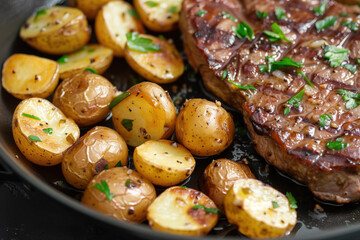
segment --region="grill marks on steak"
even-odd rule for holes
[[[185,50],[191,65],[202,74],[205,86],[225,101],[241,111],[252,135],[255,146],[262,156],[279,168],[293,175],[296,179],[306,182],[315,195],[326,200],[345,202],[360,200],[360,177],[358,172],[360,160],[360,107],[350,110],[346,109],[342,96],[335,92],[339,89],[358,91],[360,82],[358,70],[355,74],[342,67],[332,68],[324,57],[323,43],[344,47],[350,49],[348,63],[355,64],[356,58],[360,58],[360,32],[354,32],[340,23],[347,20],[360,22],[354,13],[356,11],[333,1],[328,2],[326,13],[322,16],[316,16],[312,9],[321,4],[322,0],[241,0],[243,1],[227,0],[221,2],[214,0],[184,0],[181,21]],[[264,74],[259,71],[258,64],[265,64],[265,56],[275,56],[277,61],[286,56],[305,64],[301,69],[316,87],[312,88],[291,68]],[[232,31],[232,27],[239,24],[224,16],[223,11],[251,25],[255,33],[255,39],[251,41],[237,38]],[[277,22],[286,36],[293,44],[282,42],[271,43],[262,31],[269,30],[272,22]],[[289,116],[284,116],[284,103],[305,87],[305,92],[300,108],[292,108]],[[315,22],[328,16],[339,16],[335,25],[322,31],[316,31]],[[227,80],[221,80],[224,70],[228,71],[228,76],[238,84],[245,85],[250,84],[256,87],[258,91],[243,91],[236,88]],[[326,143],[342,136],[349,147],[337,151],[326,148]],[[319,127],[318,122],[321,114],[329,114],[333,119],[330,126]],[[277,20],[274,11],[279,5],[285,9],[287,20]],[[267,12],[270,16],[262,21],[256,17],[256,11]],[[196,15],[200,10],[207,11],[203,17]],[[348,13],[351,17],[341,17],[340,13]]]

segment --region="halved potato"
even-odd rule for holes
[[[36,97],[45,98],[51,95],[58,83],[59,79],[59,66],[55,61],[31,55],[21,54],[14,54],[8,58],[4,64],[2,71],[2,84],[3,88],[15,97],[20,99],[24,99],[32,97]]]
[[[126,34],[130,32],[138,32],[142,33],[145,32],[141,22],[136,17],[133,13],[134,9],[129,3],[122,1],[113,1],[104,5],[98,13],[96,17],[95,24],[95,28],[96,36],[99,42],[103,45],[110,48],[114,51],[114,55],[120,57],[124,56],[124,52],[126,43]]]
[[[20,103],[15,110],[12,121],[12,126],[13,136],[16,144],[25,157],[30,161],[36,164],[44,166],[49,166],[59,164],[63,157],[63,152],[75,142],[79,138],[80,130],[74,121],[66,116],[48,100],[39,98],[29,98]]]
[[[86,15],[88,19],[95,19],[97,13],[103,5],[111,1],[115,1],[113,0],[69,0],[70,5],[75,7],[79,9]]]
[[[107,70],[111,63],[113,59],[113,51],[109,48],[102,46],[98,44],[91,44],[84,47],[84,48],[73,53],[62,57],[59,62],[60,78],[63,79],[71,77],[78,73],[83,72],[87,68],[91,68],[97,71],[98,74],[102,74]]]
[[[179,17],[179,13],[181,9],[182,3],[183,0],[156,0],[152,1],[142,0],[134,0],[134,5],[138,12],[142,21],[144,22],[145,26],[153,31],[164,32],[173,30],[178,27]]]
[[[150,35],[132,33],[128,35],[128,42],[125,49],[125,58],[128,63],[132,68],[135,71],[148,80],[161,84],[171,83],[175,81],[183,74],[184,70],[184,65],[183,60],[180,54],[173,44],[166,40],[161,39]],[[149,39],[146,41],[151,41],[150,46],[155,46],[155,48],[149,48],[153,50],[147,50],[147,49],[140,51],[136,48],[136,42],[143,39]],[[133,45],[128,43],[133,42]]]
[[[22,27],[20,31],[20,37],[31,46],[40,51],[50,54],[64,54],[72,52],[81,48],[89,41],[91,30],[88,25],[85,15],[79,10],[75,8],[60,6],[57,6],[41,10],[34,15],[30,17]]]
[[[142,82],[132,87],[126,92],[122,93],[128,96],[112,108],[112,118],[115,128],[125,140],[128,145],[135,147],[149,140],[165,139],[171,136],[175,128],[176,114],[175,107],[169,95],[157,84],[149,82]]]
[[[295,210],[290,208],[288,198],[278,191],[271,187],[266,185],[260,181],[255,179],[240,179],[235,182],[225,198],[224,204],[226,216],[229,222],[238,226],[239,232],[251,238],[273,238],[280,237],[289,233],[296,223],[297,214]]]
[[[195,167],[195,160],[189,151],[181,145],[169,140],[150,140],[135,148],[133,159],[137,171],[152,182],[153,184],[166,187],[175,185],[183,181],[191,175]]]
[[[147,218],[151,227],[156,230],[175,234],[186,235],[206,235],[216,224],[218,220],[218,210],[212,200],[202,193],[193,189],[175,186],[167,189],[159,196],[155,200],[148,209]]]

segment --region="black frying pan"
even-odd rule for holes
[[[238,161],[248,160],[250,167],[258,179],[274,187],[284,193],[288,191],[293,193],[298,202],[298,222],[288,238],[297,239],[360,239],[360,204],[336,205],[322,202],[314,197],[306,187],[292,180],[272,167],[267,166],[266,162],[252,148],[249,136],[240,126],[244,126],[241,115],[230,107],[226,108],[232,113],[237,124],[237,131],[234,143],[221,155],[208,158],[198,158],[195,171],[191,177],[186,183],[187,186],[197,188],[199,178],[207,164],[213,159],[223,157]],[[175,236],[153,231],[146,224],[136,225],[118,221],[90,209],[80,204],[81,192],[74,189],[65,182],[59,166],[49,167],[42,167],[31,164],[23,157],[13,141],[11,129],[11,120],[13,111],[20,101],[1,89],[0,94],[0,163],[10,170],[10,172],[0,172],[0,181],[3,177],[7,179],[18,176],[47,195],[68,207],[76,210],[76,214],[82,214],[97,221],[99,225],[106,229],[111,233],[125,239],[126,235],[130,239],[193,239],[181,236]],[[18,34],[19,28],[34,11],[57,4],[61,4],[61,0],[2,0],[0,10],[0,60],[1,66],[12,53],[27,53],[56,59],[56,57],[44,55],[31,48],[19,39]],[[201,83],[201,77],[195,74],[189,67],[180,80],[175,84],[178,90],[174,91],[174,85],[164,85],[178,104],[177,109],[185,99],[197,97],[206,98],[211,100],[215,99],[212,95],[206,92]],[[116,58],[105,75],[118,89],[124,90],[142,80],[137,74],[132,71],[123,59]],[[242,239],[246,238],[237,232],[236,228],[228,224],[224,219],[220,219],[219,223],[206,239],[219,239],[219,237],[229,237],[229,239]],[[178,31],[166,35],[174,38],[179,48],[181,48]],[[315,212],[314,208],[316,204],[321,205],[325,212]],[[111,120],[105,120],[100,125],[112,126]],[[82,133],[86,132],[89,128],[83,128]],[[163,189],[157,189],[160,193]]]

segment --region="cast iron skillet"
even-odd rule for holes
[[[360,231],[360,204],[336,205],[322,202],[314,197],[306,187],[294,181],[267,164],[254,150],[251,144],[251,140],[243,127],[242,116],[230,107],[225,106],[233,115],[237,126],[237,130],[234,142],[225,152],[220,155],[209,158],[197,158],[197,165],[195,171],[189,180],[183,183],[187,186],[197,188],[198,178],[202,173],[207,164],[213,159],[225,157],[234,160],[247,162],[257,178],[283,192],[292,192],[298,202],[298,222],[288,238],[295,239],[356,239]],[[20,101],[1,89],[0,94],[0,163],[9,169],[13,173],[54,199],[84,215],[95,219],[117,232],[123,231],[125,235],[141,239],[196,239],[182,236],[175,236],[153,231],[145,224],[137,225],[118,221],[90,209],[80,204],[81,192],[70,187],[64,180],[59,166],[49,167],[42,167],[31,164],[23,157],[13,141],[11,129],[11,120],[13,111]],[[57,4],[62,4],[61,0],[2,0],[0,10],[0,65],[13,53],[27,53],[57,59],[53,56],[47,56],[27,46],[18,36],[19,28],[34,11]],[[180,108],[185,99],[198,97],[216,100],[213,96],[205,91],[201,83],[201,76],[194,74],[189,65],[182,78],[173,85],[162,86],[168,90],[176,104],[176,108]],[[125,90],[142,80],[137,74],[132,71],[123,59],[116,58],[105,75],[118,89]],[[223,217],[218,224],[206,239],[219,239],[219,237],[228,237],[228,239],[243,239],[247,238],[237,232],[236,228],[227,223]],[[181,43],[179,37],[179,31],[165,35],[174,39],[179,49],[181,49]],[[313,211],[317,203],[325,210],[322,212]],[[111,119],[102,121],[101,125],[112,126]],[[0,173],[0,177],[9,178],[9,173]],[[86,132],[90,128],[83,128],[82,133]],[[164,189],[157,189],[159,193]],[[132,156],[132,148],[129,155]],[[133,167],[130,162],[129,167]]]

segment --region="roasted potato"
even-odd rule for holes
[[[110,114],[109,105],[118,90],[106,79],[100,75],[85,71],[61,82],[55,92],[53,100],[53,104],[61,109],[65,114],[67,116],[71,118],[80,126],[89,126],[99,122],[107,117]]]
[[[191,175],[195,167],[195,160],[188,150],[175,142],[167,140],[150,140],[135,148],[133,159],[135,167],[139,173],[156,185],[166,187],[175,185],[183,181]]]
[[[79,128],[73,120],[67,117],[57,108],[46,99],[36,98],[29,98],[20,103],[15,110],[12,121],[12,125],[13,137],[17,146],[26,158],[33,163],[44,166],[49,166],[59,164],[63,157],[63,152],[75,142],[79,138],[80,132]]]
[[[179,17],[179,13],[181,9],[182,0],[157,0],[153,1],[141,0],[134,0],[134,5],[139,13],[141,19],[146,27],[153,31],[161,32],[165,32],[169,31],[174,30],[178,27]]]
[[[70,0],[69,2],[71,6],[75,7],[79,9],[86,15],[88,19],[95,19],[97,13],[102,6],[107,3],[115,0]]]
[[[62,163],[62,172],[67,182],[74,187],[80,189],[85,189],[92,177],[102,171],[102,170],[112,168],[116,166],[127,166],[128,158],[128,149],[126,144],[122,137],[115,131],[109,128],[100,126],[101,127],[95,127],[90,130],[80,138],[69,148],[65,151]]]
[[[22,27],[20,31],[20,36],[26,43],[40,51],[50,54],[63,54],[70,53],[81,48],[89,41],[91,30],[88,25],[85,15],[79,9],[62,6],[56,6],[46,9],[40,10],[34,15],[30,17]]]
[[[127,35],[128,41],[125,50],[125,58],[127,62],[132,68],[135,71],[148,80],[161,84],[170,83],[175,81],[184,73],[184,64],[181,56],[173,44],[165,40],[148,35],[142,34],[140,35],[136,33],[128,33]],[[147,41],[147,44],[139,48],[138,42],[142,42]]]
[[[203,175],[200,179],[200,187],[201,191],[211,198],[215,203],[221,211],[224,211],[224,199],[226,194],[232,186],[237,179],[248,178],[255,178],[255,177],[248,166],[244,164],[240,163],[227,159],[219,159],[214,161],[206,167]]]
[[[176,120],[176,137],[179,142],[192,152],[192,154],[200,156],[209,156],[217,154],[225,150],[231,143],[233,139],[235,131],[234,123],[232,118],[226,110],[222,108],[220,102],[214,103],[204,99],[193,99],[186,101]]]
[[[125,140],[128,145],[135,147],[149,140],[165,139],[171,136],[175,128],[176,114],[175,107],[169,95],[157,84],[149,82],[142,82],[130,88],[129,90],[118,97],[127,97],[112,108],[112,118],[115,128]]]
[[[109,48],[96,44],[90,44],[79,50],[74,53],[67,55],[65,55],[58,60],[59,64],[60,78],[63,79],[71,77],[78,73],[83,72],[87,68],[91,68],[95,70],[98,74],[102,74],[107,70],[111,63],[113,59],[113,51]]]
[[[336,0],[339,2],[345,4],[351,5],[360,4],[360,0]]]
[[[135,32],[144,33],[145,31],[140,21],[134,13],[134,9],[129,3],[122,1],[113,1],[104,5],[98,13],[96,17],[95,24],[95,28],[96,36],[99,42],[103,45],[110,48],[114,51],[114,55],[120,57],[124,56],[125,47],[126,43],[126,34],[130,32]]]
[[[86,189],[82,198],[82,203],[93,209],[101,212],[117,219],[125,221],[129,221],[135,223],[142,223],[146,218],[147,209],[156,197],[155,187],[146,179],[135,171],[131,170],[126,167],[117,167],[103,171],[92,179]]]
[[[206,235],[216,224],[218,220],[218,210],[212,200],[204,194],[194,189],[186,188],[176,186],[167,189],[159,196],[155,200],[148,209],[147,218],[151,227],[156,230],[175,234],[188,235]]]
[[[275,238],[280,237],[289,233],[296,223],[297,214],[295,210],[290,208],[289,202],[286,196],[273,188],[264,184],[258,180],[254,179],[238,179],[233,185],[225,197],[224,204],[226,216],[229,222],[238,226],[239,232],[251,238]]]
[[[36,97],[45,98],[51,95],[58,83],[59,79],[59,66],[55,61],[31,55],[21,54],[14,54],[7,59],[3,66],[2,73],[2,84],[3,88],[15,97],[20,99],[24,99],[32,97]]]

